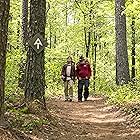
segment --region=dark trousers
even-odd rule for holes
[[[79,80],[78,83],[78,100],[82,100],[82,96],[83,88],[84,86],[84,98],[87,99],[89,95],[89,79],[81,79],[83,80]]]

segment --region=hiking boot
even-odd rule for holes
[[[72,99],[68,100],[71,102],[72,102]]]
[[[85,98],[84,101],[87,101],[87,98]]]
[[[82,100],[78,100],[78,102],[82,102]]]
[[[65,102],[69,101],[67,100],[69,99],[65,99]]]

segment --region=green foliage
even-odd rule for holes
[[[34,131],[32,130],[37,129],[49,123],[47,119],[42,117],[35,114],[30,114],[28,113],[28,109],[29,108],[25,107],[21,109],[15,109],[9,110],[10,115],[11,114],[9,118],[10,121],[12,126],[15,128],[19,128],[17,129],[24,131],[22,130],[29,132]]]
[[[25,123],[21,126],[27,131],[32,131],[32,130],[37,128],[43,125],[48,124],[48,121],[44,119],[37,119],[33,120],[29,120],[28,122],[23,122]]]
[[[21,42],[20,39],[21,37],[19,33],[19,36],[17,30],[21,30],[21,24],[20,26],[21,16],[21,0],[11,0],[10,10],[10,19],[9,23],[8,44],[7,56],[6,71],[6,94],[12,94],[16,92],[18,85],[19,67],[21,56],[21,51],[19,47],[21,46]]]
[[[7,53],[7,57],[6,70],[6,94],[12,94],[16,92],[17,90],[18,85],[19,71],[19,67],[21,55],[21,53],[19,49],[11,49],[11,51]]]
[[[58,0],[49,0],[50,8],[47,14],[46,34],[46,38],[48,45],[45,51],[45,61],[46,83],[47,86],[46,95],[56,95],[63,94],[63,83],[61,79],[61,69],[63,65],[66,61],[67,56],[70,55],[72,56],[74,61],[77,62],[79,58],[79,56],[83,54],[85,57],[85,47],[84,28],[92,32],[92,45],[95,43],[93,37],[93,32],[96,32],[98,35],[98,41],[96,42],[98,45],[97,49],[96,82],[96,93],[101,93],[109,97],[109,101],[120,103],[129,101],[139,99],[139,83],[135,88],[130,85],[117,87],[115,83],[115,42],[114,19],[114,1],[105,1],[101,0],[100,2],[97,0],[93,1],[93,4],[91,5],[89,0],[85,1],[85,0],[78,1],[79,3],[79,7],[74,1],[64,0],[66,1]],[[21,31],[19,37],[17,31],[17,30],[21,29],[21,0],[11,0],[11,4],[9,30],[9,43],[7,56],[6,75],[6,94],[13,94],[18,88],[19,66],[22,55],[21,50]],[[125,12],[127,16],[127,26],[128,46],[130,69],[131,67],[131,28],[132,16],[135,16],[136,26],[136,51],[137,55],[136,60],[136,79],[139,80],[140,78],[140,58],[139,54],[140,50],[139,44],[140,26],[139,10],[138,8],[140,4],[140,0],[133,0],[133,4],[131,0],[127,0]],[[92,66],[94,61],[92,53],[92,47],[91,45],[89,60]],[[93,92],[93,78],[91,78],[91,95]],[[91,21],[88,15],[92,8]],[[84,22],[84,16],[83,12],[87,14]]]
[[[109,97],[108,98],[108,102],[119,105],[126,104],[134,102],[137,102],[138,103],[140,99],[140,90],[139,85],[140,83],[135,84],[129,83],[129,84],[121,86],[115,86],[112,88],[113,87],[108,87],[108,90],[105,94],[105,96]]]

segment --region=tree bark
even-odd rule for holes
[[[28,0],[22,0],[22,37],[23,47],[24,45],[23,51],[25,51],[26,47],[27,43],[26,45],[28,37]]]
[[[87,38],[87,34],[86,21],[86,15],[84,13],[84,38],[85,42],[86,54],[86,58],[88,55],[88,49]]]
[[[93,63],[93,90],[95,94],[96,88],[96,62],[97,58],[96,60],[97,56],[97,36],[95,32],[94,33],[94,43],[92,47],[92,51]]]
[[[125,0],[115,0],[115,22],[116,38],[116,84],[121,85],[129,82],[130,80],[129,68],[128,57],[127,47],[126,30],[126,17],[124,13],[125,4]]]
[[[7,43],[8,27],[9,10],[10,8],[10,0],[1,0],[0,3],[0,123],[2,119],[3,121],[4,111],[4,104],[5,88],[5,73],[6,59]]]
[[[65,6],[65,11],[66,9],[65,14],[65,42],[67,45],[68,38],[67,40],[68,35],[67,32],[68,20],[68,3],[66,1]]]
[[[22,45],[23,43],[21,50],[22,48],[22,54],[24,54],[26,52],[27,48],[28,30],[28,0],[22,0]],[[19,72],[19,87],[22,89],[26,88],[25,87],[25,70],[26,62],[24,58],[22,56],[21,61],[19,67],[20,67]]]
[[[88,35],[88,42],[86,48],[86,56],[88,59],[90,50],[91,42],[91,32],[89,30]]]
[[[87,59],[89,56],[91,44],[91,36],[92,32],[91,34],[92,22],[92,9],[93,1],[90,2],[89,16],[88,14],[89,20],[90,23],[88,24],[90,24],[88,30],[89,28],[88,32],[87,41],[88,41],[86,47],[86,55]]]
[[[45,72],[44,63],[45,65],[44,58],[45,60],[44,50],[40,53],[38,54],[29,46],[27,53],[27,58],[26,75],[26,79],[25,94],[25,98],[28,100],[33,100],[34,98],[38,99],[42,99],[43,96],[44,98],[45,90]],[[30,17],[29,28],[30,32],[29,34],[30,38],[32,38],[38,33],[40,33],[44,39],[45,41],[45,34],[46,18],[46,14],[45,16],[46,10],[46,0],[31,0],[30,3]]]
[[[50,41],[50,50],[52,47],[52,26],[50,22],[50,29],[49,27],[50,35],[50,39],[49,37]]]
[[[135,47],[135,19],[133,16],[132,21],[131,27],[132,31],[132,67],[131,80],[134,81],[135,81],[135,74],[136,76],[135,71],[135,54],[136,56]]]

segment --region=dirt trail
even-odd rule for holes
[[[58,118],[59,118],[59,122],[56,124],[54,124],[54,128],[49,129],[49,135],[48,140],[140,140],[140,129],[128,128],[124,125],[122,125],[126,122],[126,118],[122,116],[119,110],[112,106],[109,106],[105,104],[105,100],[104,99],[99,97],[94,97],[96,98],[89,98],[89,100],[85,102],[80,103],[76,101],[76,99],[72,102],[65,102],[61,99],[57,99],[52,101],[49,101],[50,111],[52,115]]]

